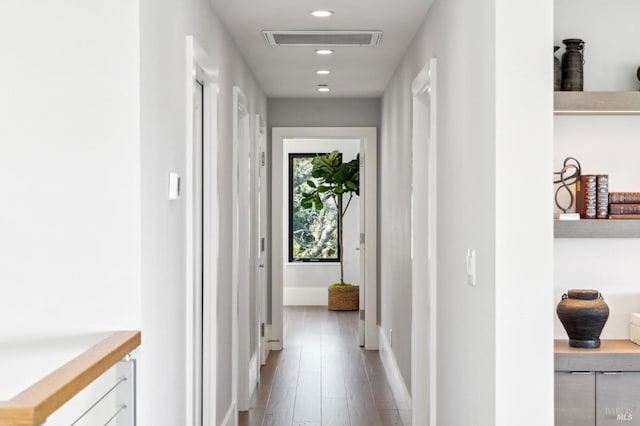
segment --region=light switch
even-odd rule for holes
[[[467,249],[466,266],[466,278],[467,284],[476,287],[476,262],[475,249],[469,248]]]
[[[169,176],[169,200],[177,200],[180,196],[180,181],[181,179],[178,173],[171,172]]]

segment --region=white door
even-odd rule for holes
[[[359,163],[360,169],[360,177],[359,181],[360,185],[359,230],[359,245],[360,281],[359,279],[360,287],[358,334],[359,346],[364,347],[366,343],[365,340],[365,320],[364,315],[366,314],[365,305],[367,290],[366,281],[367,277],[366,270],[366,247],[365,243],[366,227],[366,193],[366,180],[364,154],[366,148],[364,139],[360,141],[360,159]]]
[[[204,159],[203,152],[204,100],[204,87],[202,82],[195,80],[194,85],[193,125],[194,145],[193,183],[194,191],[193,207],[194,211],[194,224],[193,228],[194,236],[194,292],[195,304],[194,371],[194,425],[202,425],[203,353],[203,231],[203,163]]]
[[[256,145],[257,195],[257,209],[256,214],[258,221],[257,228],[258,264],[256,285],[257,287],[257,325],[258,333],[257,337],[258,347],[258,370],[260,365],[264,365],[268,354],[267,335],[265,330],[267,319],[267,272],[268,250],[270,246],[267,240],[267,227],[268,223],[267,206],[268,195],[266,141],[266,126],[263,119],[260,115],[256,115]]]
[[[233,284],[232,297],[235,306],[232,315],[233,340],[232,344],[233,360],[232,376],[233,380],[233,393],[238,411],[246,411],[249,407],[249,397],[254,385],[250,382],[252,367],[251,359],[252,325],[251,319],[255,316],[255,305],[251,302],[255,294],[255,268],[257,257],[253,249],[252,232],[253,205],[252,170],[251,118],[248,100],[238,87],[234,87],[234,123],[233,154],[234,158],[233,189],[233,235],[232,280]]]

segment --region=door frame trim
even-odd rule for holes
[[[199,45],[193,36],[186,36],[185,72],[186,108],[186,160],[184,188],[186,211],[186,260],[185,264],[186,284],[185,312],[186,332],[186,418],[188,424],[199,425],[214,422],[216,418],[216,395],[217,333],[214,310],[217,305],[218,272],[218,226],[219,220],[217,199],[218,189],[217,166],[218,156],[217,125],[218,93],[217,72],[205,50]],[[194,93],[193,88],[196,80],[203,84],[203,118],[202,153],[194,145]],[[202,256],[203,286],[199,288],[195,272],[196,266],[197,223],[202,214]],[[195,210],[196,192],[200,184],[196,182],[197,162],[202,162],[202,192],[208,191],[212,196],[202,198],[203,212]],[[197,310],[197,306],[203,306],[202,311]]]
[[[415,185],[412,190],[412,247],[411,251],[412,261],[412,278],[411,375],[412,423],[417,424],[428,418],[428,425],[436,425],[437,371],[437,121],[436,58],[432,58],[419,72],[412,83],[412,184],[415,179],[423,184],[426,176],[427,185],[426,190],[419,193],[420,199],[416,201]],[[413,204],[421,206],[426,203],[426,225],[417,228],[426,231],[426,235],[421,235],[419,240],[414,234]],[[416,172],[415,164],[424,165],[423,159],[415,160],[416,146],[421,146],[420,153],[426,155],[427,165]],[[414,258],[414,248],[418,244],[420,248],[417,264]],[[420,115],[426,111],[429,117],[428,127]],[[423,277],[427,276],[426,290],[424,286],[424,279],[417,280],[416,276]],[[422,255],[426,253],[426,262]],[[416,186],[420,189],[425,186]]]

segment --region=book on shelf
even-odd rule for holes
[[[609,180],[608,175],[597,175],[597,186],[596,209],[596,215],[597,219],[608,219],[609,211]]]
[[[609,205],[609,215],[640,215],[640,203],[613,203]]]
[[[640,214],[610,214],[608,219],[619,220],[640,220]]]
[[[586,219],[595,219],[597,212],[596,208],[597,206],[597,175],[581,175],[579,180],[576,183],[576,213],[579,213],[581,218]]]
[[[582,219],[609,219],[609,183],[608,175],[601,174],[601,175],[586,174],[581,176],[580,179],[576,184],[576,211]]]
[[[640,192],[609,192],[609,203],[613,204],[616,203],[640,203]]]

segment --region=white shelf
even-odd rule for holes
[[[640,238],[640,220],[630,219],[598,219],[594,220],[583,219],[574,221],[568,221],[554,220],[554,234],[555,238]]]
[[[554,93],[554,113],[557,115],[636,115],[640,114],[640,91],[634,92],[621,92],[599,91],[588,92],[578,91],[558,91]]]

